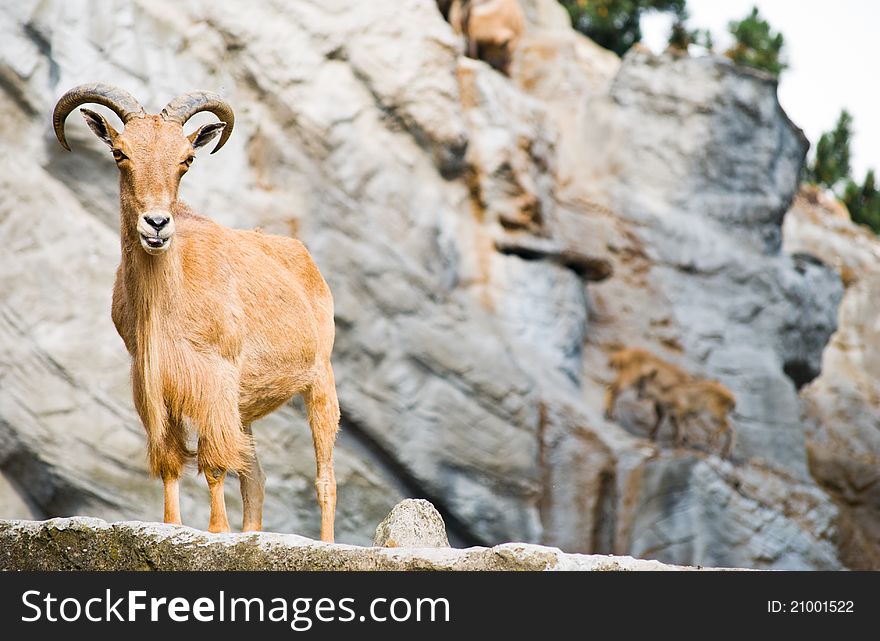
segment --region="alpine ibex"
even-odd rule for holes
[[[250,231],[229,229],[196,214],[178,199],[179,184],[199,149],[223,132],[212,154],[225,144],[233,130],[234,116],[231,107],[216,94],[201,91],[185,94],[171,101],[158,115],[151,115],[125,90],[102,84],[87,84],[72,89],[59,99],[52,118],[58,142],[69,151],[63,124],[73,109],[90,102],[108,107],[120,117],[125,128],[119,133],[99,114],[86,109],[81,110],[91,130],[110,147],[120,173],[121,259],[113,292],[112,319],[131,356],[134,405],[146,429],[151,472],[164,481],[164,521],[181,523],[178,485],[185,461],[197,455],[198,470],[205,473],[211,496],[210,532],[229,531],[222,486],[227,469],[239,471],[243,504],[243,530],[261,530],[265,478],[252,445],[251,423],[278,408],[298,392],[305,397],[317,462],[316,490],[321,511],[321,539],[332,542],[336,496],[332,454],[339,420],[339,410],[330,358],[335,332],[332,297],[328,287],[305,247],[297,240]],[[210,112],[220,119],[186,135],[182,126],[198,112]],[[193,454],[187,447],[187,423],[198,428],[198,452]]]
[[[625,390],[639,385],[649,377],[654,376],[656,384],[668,387],[687,381],[690,377],[687,372],[663,360],[646,350],[639,348],[624,348],[616,351],[611,355],[608,362],[609,366],[617,372],[615,379],[607,386],[605,398],[605,416],[610,419],[614,419],[614,411],[618,396]]]
[[[727,387],[716,380],[694,379],[671,386],[663,386],[657,382],[657,375],[652,375],[642,382],[641,394],[654,402],[656,417],[650,436],[655,439],[664,418],[668,416],[675,432],[675,441],[678,446],[684,445],[686,438],[686,421],[693,418],[710,417],[714,428],[710,440],[713,447],[717,447],[722,435],[725,439],[725,444],[718,449],[722,457],[729,457],[734,444],[735,434],[728,417],[730,411],[735,407],[736,401],[735,397]]]
[[[722,456],[729,456],[734,440],[734,432],[727,416],[736,404],[735,396],[727,387],[717,381],[697,378],[680,368],[641,348],[626,348],[617,351],[611,355],[608,365],[618,373],[606,390],[605,407],[606,417],[613,418],[614,409],[618,396],[626,389],[635,387],[640,398],[650,399],[654,406],[655,422],[650,432],[650,437],[655,440],[663,420],[668,417],[675,431],[676,445],[683,445],[686,437],[685,426],[686,421],[695,417],[710,416],[714,422],[715,430],[712,436],[713,446],[724,434],[727,440],[721,450]]]

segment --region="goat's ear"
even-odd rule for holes
[[[97,113],[81,107],[81,112],[84,118],[91,129],[96,135],[100,139],[112,147],[115,139],[118,134],[106,120],[104,117]]]
[[[217,136],[226,127],[226,123],[221,121],[222,122],[211,123],[204,125],[188,136],[194,148],[197,149],[207,144]]]

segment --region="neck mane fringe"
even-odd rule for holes
[[[178,238],[173,240],[168,250],[158,255],[149,255],[142,248],[136,229],[126,222],[132,219],[131,211],[126,211],[127,202],[123,195],[121,213],[121,266],[122,285],[126,290],[135,328],[132,379],[136,407],[145,424],[153,426],[148,432],[148,444],[153,475],[161,476],[165,473],[155,462],[162,460],[160,453],[164,451],[169,427],[169,416],[166,404],[162,362],[171,352],[171,337],[176,335],[177,329],[171,325],[175,316],[174,307],[182,301],[182,281],[181,258]],[[194,215],[192,211],[185,203],[177,202],[171,206],[172,215],[180,219]]]

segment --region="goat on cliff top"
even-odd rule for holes
[[[439,1],[439,8],[456,33],[465,37],[467,56],[484,61],[508,76],[513,54],[525,29],[525,17],[517,0],[453,0],[449,2]]]
[[[157,115],[149,115],[129,93],[107,84],[80,85],[63,95],[54,109],[53,125],[60,144],[69,151],[63,124],[73,109],[88,102],[103,105],[119,115],[125,128],[119,133],[100,114],[81,109],[91,130],[110,147],[120,173],[121,258],[113,292],[112,319],[132,358],[133,402],[147,432],[150,469],[164,484],[164,521],[180,524],[179,481],[185,462],[196,455],[199,471],[205,473],[211,496],[210,532],[229,531],[222,484],[227,470],[239,471],[243,504],[243,530],[261,530],[265,478],[253,447],[250,424],[281,406],[298,392],[304,394],[317,462],[316,489],[321,512],[321,539],[332,542],[336,496],[332,455],[340,415],[330,358],[335,334],[332,294],[308,252],[298,240],[249,231],[229,229],[195,213],[178,199],[179,182],[195,159],[195,152],[223,132],[212,154],[226,143],[234,126],[233,109],[216,94],[195,91],[174,99]],[[183,125],[198,112],[211,112],[220,119],[185,136]],[[198,428],[198,452],[192,454],[187,445],[187,420]]]

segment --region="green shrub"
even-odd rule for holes
[[[643,14],[649,11],[671,12],[680,18],[685,15],[686,0],[560,0],[570,14],[573,25],[576,29],[602,46],[622,56],[628,49],[641,40],[642,36],[640,21]]]
[[[876,233],[880,235],[880,192],[877,188],[874,169],[870,169],[860,185],[851,176],[851,147],[853,118],[845,108],[840,114],[833,130],[823,133],[818,141],[812,161],[805,168],[804,177],[805,181],[832,191],[847,208],[854,223],[866,225]]]
[[[850,179],[847,183],[842,200],[848,209],[853,222],[869,226],[876,234],[880,234],[880,193],[876,187],[875,174],[873,168],[867,172],[864,182],[860,185]]]
[[[729,23],[728,29],[735,39],[735,44],[724,53],[734,62],[763,70],[778,76],[788,66],[782,59],[782,51],[784,44],[784,36],[779,32],[774,33],[768,22],[760,16],[757,7],[753,7],[751,13],[743,20]]]
[[[840,114],[834,129],[822,134],[816,146],[813,162],[807,166],[805,176],[807,181],[834,191],[839,195],[839,188],[850,179],[850,149],[852,134],[852,117],[845,108]]]

